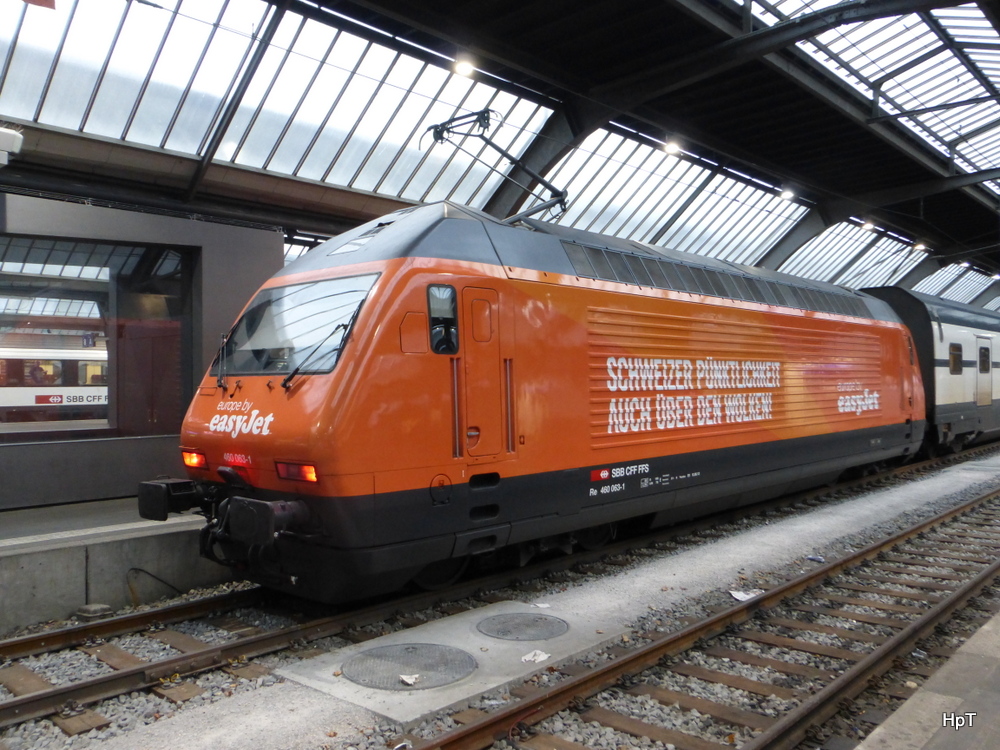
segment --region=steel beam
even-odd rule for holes
[[[624,110],[689,86],[730,69],[778,51],[841,25],[961,5],[958,0],[849,0],[838,5],[791,19],[726,41],[679,60],[653,67],[592,89],[590,94]]]

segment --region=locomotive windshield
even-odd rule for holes
[[[225,375],[330,372],[336,363],[357,312],[379,274],[370,274],[264,289],[257,294],[232,330],[220,352]],[[218,375],[219,361],[218,355],[212,366],[212,374]]]

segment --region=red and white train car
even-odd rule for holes
[[[36,424],[61,421],[106,420],[108,407],[107,364],[107,350],[102,348],[33,348],[0,346],[0,422],[25,426],[32,422],[37,427],[48,426]]]

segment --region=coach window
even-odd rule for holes
[[[950,374],[962,374],[962,357],[963,353],[961,344],[953,344],[955,343],[949,345],[949,368]]]
[[[458,330],[456,294],[454,287],[439,285],[430,285],[428,289],[428,297],[430,324],[430,339],[432,351],[439,354],[456,354],[459,348],[458,341]]]
[[[979,373],[986,373],[990,372],[991,366],[991,355],[989,347],[979,347]]]

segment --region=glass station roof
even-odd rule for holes
[[[0,2],[0,118],[150,147],[300,179],[417,202],[451,200],[481,209],[501,182],[506,160],[477,139],[461,138],[434,147],[426,128],[457,115],[491,108],[504,122],[489,135],[516,156],[528,147],[558,103],[479,74],[475,80],[451,72],[452,61],[306,1],[274,22],[275,6],[262,0],[59,0],[54,10],[17,2]],[[781,198],[780,189],[686,151],[668,155],[660,144],[612,124],[593,133],[544,177],[570,194],[570,205],[557,222],[739,263],[754,264],[809,211],[802,198]],[[893,117],[955,163],[958,172],[1000,167],[1000,38],[975,3],[959,7],[842,26],[799,44],[799,48],[873,102],[873,117]],[[911,239],[852,220],[831,227],[795,252],[780,270],[855,287],[899,281],[927,257]],[[990,288],[994,280],[971,267],[954,264],[922,281],[933,293],[967,302]],[[838,4],[836,0],[755,0],[751,7],[759,21],[770,25]],[[96,264],[55,260],[48,265],[67,275],[95,273]],[[288,237],[288,258],[304,251],[319,238]],[[987,186],[1000,195],[1000,181]],[[5,259],[2,272],[15,272]]]
[[[780,190],[693,155],[666,153],[660,144],[644,142],[605,130],[598,130],[568,156],[546,177],[550,182],[568,190],[571,200],[567,211],[553,220],[558,223],[752,266],[808,209],[780,197]],[[542,201],[537,195],[530,206]]]
[[[289,11],[283,16],[251,77],[243,78],[275,9],[263,0],[161,0],[157,3],[119,0],[59,0],[54,11],[11,2],[0,5],[0,116],[196,155],[205,154],[224,109],[244,82],[245,92],[234,117],[218,142],[215,160],[416,201],[452,200],[475,206],[483,205],[501,178],[486,165],[499,166],[501,159],[479,143],[467,152],[450,149],[430,150],[426,127],[460,113],[489,107],[502,115],[506,126],[499,140],[509,152],[521,152],[552,110],[448,71],[448,59],[433,65],[322,22]]]
[[[953,158],[958,166],[969,172],[994,167],[1000,162],[1000,103],[997,99],[1000,82],[1000,36],[976,5],[972,4],[841,26],[797,45],[869,99],[878,110],[874,117],[893,117],[937,149]],[[754,2],[753,9],[768,25],[839,4],[840,0],[780,0],[776,2]],[[1000,194],[1000,183],[992,182],[986,186]]]

